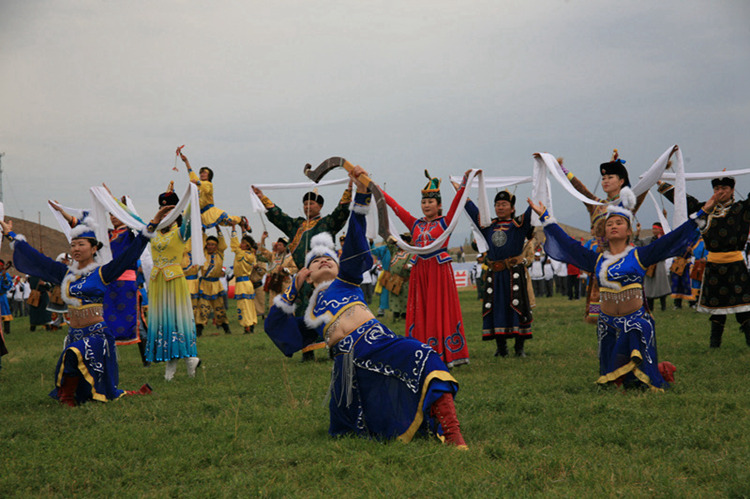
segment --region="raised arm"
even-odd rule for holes
[[[387,204],[394,212],[401,221],[405,224],[410,232],[417,220],[417,218],[413,217],[407,210],[402,207],[386,192],[381,189]]]
[[[539,215],[544,227],[544,231],[546,238],[544,245],[545,253],[553,259],[573,264],[580,269],[590,272],[594,271],[599,254],[581,245],[580,242],[566,234],[560,226],[549,215],[546,209],[542,203],[535,204],[528,198],[529,206]]]
[[[467,170],[465,173],[461,183],[458,188],[450,207],[446,215],[445,214],[446,223],[450,224],[454,216],[461,198],[465,189],[467,180],[470,170]]]
[[[181,149],[178,149],[179,157],[180,155],[181,160],[185,163],[189,177],[189,181],[201,187],[201,182],[199,177],[192,169],[188,159],[181,151]]]
[[[723,201],[721,193],[714,193],[714,195],[685,222],[667,234],[657,239],[649,245],[638,248],[638,254],[639,260],[644,267],[646,267],[673,256],[678,256],[684,254],[697,240],[700,237],[699,226],[705,224],[705,220],[706,214],[712,211],[718,201]]]
[[[134,239],[124,251],[115,257],[112,261],[101,267],[99,271],[102,278],[103,282],[108,283],[112,282],[118,278],[124,271],[137,262],[146,246],[154,235],[156,228],[165,215],[175,207],[172,206],[163,206],[157,212],[147,226],[145,230]]]

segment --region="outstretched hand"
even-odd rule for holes
[[[0,220],[0,226],[2,227],[2,231],[3,235],[5,235],[12,231],[12,220]]]
[[[535,213],[540,216],[546,211],[546,208],[543,203],[539,202],[538,203],[534,203],[531,199],[532,198],[527,198],[527,201],[529,205]]]

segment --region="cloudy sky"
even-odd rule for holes
[[[424,169],[444,178],[475,166],[494,176],[531,174],[533,151],[547,151],[565,158],[565,164],[592,188],[598,183],[598,167],[617,147],[634,177],[643,172],[666,148],[679,143],[689,172],[744,167],[750,127],[750,3],[741,1],[651,0],[511,0],[252,1],[144,0],[4,0],[0,5],[0,146],[6,214],[55,224],[44,202],[50,197],[68,205],[88,205],[87,187],[105,181],[116,193],[129,193],[144,217],[153,214],[157,196],[172,178],[182,192],[187,174],[173,172],[175,147],[183,144],[193,166],[210,165],[215,171],[216,204],[233,214],[247,214],[258,229],[259,215],[249,213],[249,184],[303,181],[302,166],[339,155],[363,166],[413,213],[419,213],[419,189],[425,184]],[[586,228],[585,209],[559,188],[554,189],[556,216],[565,223]],[[274,192],[271,197],[290,214],[301,215],[300,191]],[[654,208],[648,204],[639,215],[645,226],[655,219]],[[341,187],[323,189],[329,211]],[[687,186],[698,196],[709,193],[706,182]],[[750,178],[737,183],[743,197],[750,189]],[[523,199],[531,192],[528,185],[517,188]]]

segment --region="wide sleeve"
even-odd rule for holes
[[[132,242],[118,255],[111,261],[99,268],[103,283],[108,284],[119,278],[122,273],[137,262],[151,238],[139,233]]]
[[[264,322],[264,329],[266,333],[273,342],[285,356],[290,357],[296,352],[303,348],[303,340],[301,329],[305,327],[302,318],[295,317],[295,306],[294,302],[297,294],[295,279],[292,279],[292,282],[285,292],[276,296]]]
[[[649,244],[636,249],[638,258],[642,266],[646,267],[671,257],[684,255],[687,250],[695,243],[700,235],[696,221],[691,218],[673,230]]]
[[[445,217],[446,223],[450,224],[454,216],[461,198],[465,189],[465,185],[462,184],[456,193],[454,197],[450,207]]]
[[[373,260],[366,234],[366,214],[369,209],[371,193],[357,193],[355,197],[355,206],[350,216],[347,231],[347,236],[344,243],[341,256],[338,277],[347,282],[358,284],[362,283],[362,275],[373,266]]]
[[[266,215],[269,221],[291,239],[296,235],[297,229],[300,224],[296,223],[296,221],[282,211],[278,206],[275,205],[267,209]]]
[[[586,248],[580,244],[580,242],[566,234],[560,226],[555,223],[549,223],[544,226],[544,231],[546,238],[544,245],[544,249],[547,255],[555,260],[562,261],[572,264],[579,268],[588,272],[594,272],[599,253]]]
[[[479,209],[472,201],[467,199],[467,201],[464,207],[465,211],[472,221],[477,227],[480,227],[479,220]]]
[[[401,221],[405,224],[407,228],[411,231],[413,227],[417,220],[416,218],[412,216],[409,212],[402,207],[387,193],[381,189],[387,204],[394,212]]]
[[[61,284],[67,271],[67,266],[50,258],[36,250],[24,240],[19,238],[15,234],[10,233],[11,237],[16,239],[13,243],[14,252],[13,256],[14,266],[19,272],[37,277],[43,280],[57,284]]]
[[[232,229],[230,240],[230,247],[232,252],[236,254],[240,251],[240,243],[237,237],[236,236],[236,230]]]
[[[602,202],[602,200],[593,194],[583,183],[579,178],[575,176],[572,172],[568,171],[566,175],[570,181],[572,186],[581,194],[586,197],[590,199],[598,202]],[[590,214],[594,209],[596,205],[591,205],[585,202],[584,205]]]

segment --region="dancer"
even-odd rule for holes
[[[269,302],[272,303],[275,297],[286,289],[291,283],[291,276],[295,274],[298,270],[291,255],[287,250],[288,242],[288,238],[281,236],[273,245],[265,286],[268,292]],[[266,249],[261,247],[261,251]]]
[[[708,222],[701,232],[708,254],[701,286],[697,310],[703,313],[708,313],[711,326],[709,347],[720,348],[727,316],[734,313],[746,340],[746,344],[750,347],[750,275],[742,253],[745,246],[750,228],[750,198],[736,201],[734,197],[735,179],[732,177],[714,178],[711,183],[717,203],[713,211],[709,212]],[[669,183],[661,183],[658,189],[660,193],[670,201],[674,202],[674,189]],[[701,204],[696,198],[687,195],[688,212],[692,213],[698,211]]]
[[[429,255],[414,255],[415,262],[411,272],[406,319],[406,335],[429,345],[439,353],[444,362],[449,368],[469,362],[469,353],[465,337],[460,305],[451,264],[451,257],[447,251],[448,239],[442,248]],[[466,182],[468,171],[464,176],[447,215],[443,216],[440,191],[440,179],[431,177],[425,169],[425,174],[429,180],[422,192],[421,206],[424,217],[417,219],[401,206],[387,193],[383,192],[387,203],[411,232],[413,244],[418,247],[423,247],[428,245],[445,231],[454,216]]]
[[[665,261],[661,261],[651,265],[647,268],[643,283],[644,293],[647,300],[647,304],[650,311],[655,311],[655,300],[659,298],[661,311],[666,311],[666,298],[670,293],[671,289]],[[640,239],[640,224],[635,225],[637,229],[635,234],[634,243],[635,246],[643,246],[651,243],[665,235],[661,222],[655,222],[652,226],[653,236],[644,240]]]
[[[250,234],[243,234],[241,240],[237,238],[235,225],[232,227],[230,246],[235,255],[234,264],[235,288],[234,297],[236,301],[238,320],[246,335],[254,332],[254,327],[257,322],[257,316],[254,302],[255,298],[255,289],[251,281],[250,275],[257,261],[255,254],[257,245]]]
[[[304,217],[293,218],[286,214],[268,198],[258,188],[253,186],[253,190],[265,207],[268,220],[283,232],[290,240],[287,249],[291,254],[297,268],[303,268],[306,254],[310,247],[311,238],[320,233],[325,232],[329,233],[332,238],[344,227],[349,216],[349,208],[352,198],[352,186],[351,181],[343,194],[338,204],[330,214],[324,217],[319,214],[325,204],[323,196],[314,191],[306,192],[302,197]],[[324,348],[323,339],[312,329],[304,330],[305,346],[302,351],[302,362],[314,360],[314,350]],[[298,293],[298,315],[306,309],[312,290],[311,286],[305,283]]]
[[[246,216],[231,216],[219,208],[214,206],[214,195],[212,182],[214,174],[212,169],[206,166],[201,167],[198,175],[193,171],[188,159],[182,152],[182,147],[177,149],[177,153],[185,164],[188,172],[190,182],[194,183],[199,188],[199,200],[201,212],[201,217],[203,228],[206,229],[219,225],[230,226],[238,223],[245,231],[251,231]]]
[[[393,318],[394,322],[400,319],[406,320],[407,303],[410,275],[412,266],[411,259],[411,255],[397,246],[394,238],[391,237],[388,242],[388,248],[391,255],[390,266],[390,277],[383,287],[388,286],[389,294],[389,306],[393,314]],[[400,236],[405,243],[411,244],[411,233],[404,233]]]
[[[604,237],[605,251],[601,253],[584,248],[578,241],[568,236],[549,214],[541,203],[537,204],[528,199],[528,203],[539,216],[543,224],[546,237],[544,248],[546,253],[556,259],[573,264],[595,277],[602,298],[602,308],[598,320],[597,332],[599,344],[600,376],[596,382],[602,385],[612,383],[628,388],[645,386],[655,391],[668,386],[659,370],[653,317],[644,305],[643,282],[646,268],[652,264],[683,252],[697,237],[695,229],[706,214],[700,210],[696,215],[697,220],[692,218],[652,244],[636,248],[630,245],[633,224],[632,213],[625,208],[609,205],[604,220]],[[716,200],[712,197],[704,207],[704,211],[710,211]]]
[[[467,201],[465,210],[484,237],[489,248],[485,256],[485,262],[489,270],[485,283],[482,311],[483,322],[482,337],[484,341],[495,340],[497,347],[495,356],[508,357],[507,339],[515,338],[514,352],[516,357],[525,357],[524,342],[533,337],[532,326],[532,314],[528,292],[528,282],[526,278],[526,266],[532,264],[524,259],[523,253],[526,242],[533,237],[533,228],[531,224],[531,206],[522,215],[515,217],[515,196],[507,191],[500,191],[495,195],[494,202],[496,216],[487,227],[480,227],[479,210],[473,202]]]
[[[357,180],[357,194],[340,263],[329,234],[317,235],[307,256],[304,268],[298,272],[292,285],[284,294],[277,296],[265,322],[265,331],[288,357],[303,345],[298,319],[294,317],[294,299],[303,281],[309,281],[316,287],[303,320],[323,334],[334,362],[330,388],[330,420],[329,433],[333,436],[350,433],[377,438],[394,438],[408,443],[418,431],[440,434],[445,442],[466,449],[452,400],[459,386],[435,351],[414,339],[397,336],[377,320],[364,302],[364,296],[359,286],[363,272],[370,268],[373,262],[365,232],[365,216],[371,197]],[[363,170],[357,166],[351,175],[355,179]]]
[[[113,282],[108,285],[108,290],[103,299],[103,306],[104,318],[111,333],[115,338],[117,346],[141,343],[137,322],[137,294],[136,273],[139,265],[137,260]],[[115,216],[110,213],[110,222],[113,228],[108,230],[109,242],[113,257],[116,257],[130,246],[136,238],[136,233]],[[75,228],[82,221],[69,214],[56,202],[49,201],[50,206],[61,214],[71,228]],[[124,208],[125,202],[124,195],[120,202]],[[83,218],[89,216],[88,212],[84,211]],[[50,302],[54,303],[54,297],[50,296]],[[112,192],[104,185],[111,196]]]
[[[3,324],[3,330],[6,334],[10,332],[11,328],[10,326],[13,316],[7,294],[13,287],[13,281],[7,271],[12,267],[12,262],[6,262],[0,259],[0,314]]]
[[[138,259],[158,223],[168,211],[160,208],[149,225],[146,234],[139,234],[128,248],[109,263],[101,266],[96,255],[101,244],[96,240],[94,223],[90,217],[82,221],[71,233],[71,252],[74,262],[68,267],[40,253],[13,232],[11,222],[0,222],[4,235],[14,241],[14,262],[18,270],[38,277],[52,283],[61,284],[63,296],[69,306],[70,326],[63,351],[55,369],[55,389],[49,394],[62,404],[73,406],[92,400],[104,402],[118,398],[126,392],[118,388],[119,377],[115,340],[104,319],[102,302],[109,283],[113,282]],[[139,393],[149,393],[151,388],[144,384]]]
[[[601,187],[607,196],[603,199],[598,197],[589,191],[583,183],[571,172],[563,166],[563,158],[557,158],[558,162],[575,189],[588,198],[603,204],[595,205],[584,203],[590,217],[591,232],[595,239],[598,247],[602,247],[604,232],[603,222],[607,215],[607,206],[611,204],[621,205],[635,214],[645,197],[646,192],[637,198],[630,188],[628,172],[625,166],[626,161],[619,158],[619,152],[614,148],[611,160],[606,163],[602,163],[599,168],[601,175]],[[587,322],[596,323],[600,307],[598,289],[594,283],[594,279],[590,279],[586,295],[586,305],[584,317]]]
[[[220,280],[224,275],[223,265],[224,261],[224,253],[227,247],[221,230],[217,229],[217,236],[206,236],[204,242],[205,260],[199,280],[199,311],[197,323],[197,335],[201,336],[204,328],[208,321],[209,316],[213,313],[215,326],[223,328],[225,334],[231,334],[229,327],[224,300],[226,294]]]
[[[146,353],[146,362],[166,362],[165,379],[170,382],[175,375],[179,358],[185,358],[188,377],[194,377],[201,360],[197,356],[196,330],[189,289],[182,270],[182,262],[187,242],[190,238],[190,224],[180,216],[172,225],[157,232],[151,243],[151,249],[154,266],[151,273],[148,294],[149,311],[148,316],[148,339]],[[165,213],[173,209],[179,203],[179,198],[174,191],[168,190],[158,196],[158,204]]]

